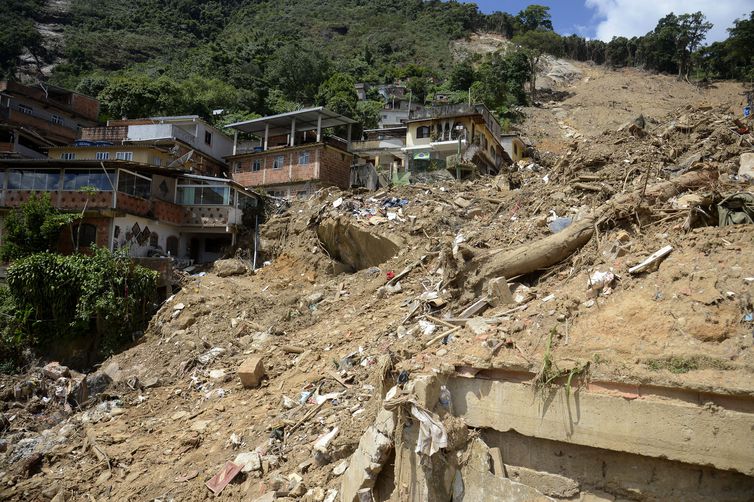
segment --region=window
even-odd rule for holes
[[[19,103],[18,108],[20,112],[28,115],[32,115],[33,113],[33,108],[29,106],[24,104],[20,104]]]
[[[53,191],[60,189],[60,171],[28,170],[10,170],[8,173],[8,189],[13,190]]]
[[[309,151],[301,151],[303,152],[299,152],[298,161],[298,165],[305,164],[309,164],[310,162],[310,156]]]
[[[115,182],[115,171],[106,171],[100,170],[65,170],[64,177],[63,190],[68,191],[78,191],[82,188],[88,186],[92,186],[101,191],[112,191],[112,187]]]
[[[417,128],[416,133],[416,138],[418,139],[429,138],[430,136],[430,127],[428,126],[421,126]]]
[[[61,154],[61,159],[64,160],[74,160],[75,158],[75,153],[69,152],[65,152]]]
[[[234,161],[233,164],[233,172],[236,173],[240,172],[240,168],[241,164],[239,161]]]
[[[211,145],[212,138],[212,134],[208,131],[205,131],[204,138],[204,140],[207,145]]]
[[[383,114],[382,117],[383,120],[387,120],[388,119],[388,115],[387,114]]]
[[[151,180],[147,177],[135,174],[124,170],[120,170],[118,178],[118,191],[130,195],[147,199],[151,193]]]
[[[52,124],[63,125],[64,123],[64,121],[62,117],[53,114],[51,117],[51,122]]]
[[[284,163],[284,157],[283,155],[279,155],[274,158],[272,169],[280,169],[283,167]]]
[[[254,159],[252,162],[252,171],[256,172],[261,170],[261,159]]]
[[[151,164],[155,166],[160,166],[161,164],[161,158],[157,157],[153,157],[151,161]]]
[[[151,232],[149,237],[150,247],[154,248],[158,248],[159,242],[159,237],[157,233],[155,232]]]
[[[78,247],[90,247],[94,244],[96,244],[97,228],[94,224],[83,223],[75,226],[73,230],[74,234],[78,242]]]
[[[132,161],[133,159],[133,152],[116,152],[116,160]]]
[[[231,194],[230,187],[222,185],[211,185],[205,184],[200,181],[190,180],[186,180],[182,183],[179,183],[177,190],[177,203],[183,205],[229,205],[231,202]]]
[[[96,160],[109,160],[109,152],[96,152]]]

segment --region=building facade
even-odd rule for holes
[[[354,120],[323,108],[318,107],[228,125],[234,132],[235,143],[233,154],[226,158],[232,172],[233,179],[243,186],[263,189],[268,195],[287,198],[304,197],[324,186],[336,186],[347,189],[350,185],[350,171],[353,160],[350,137]],[[346,140],[333,135],[325,136],[325,130],[334,129],[345,129]],[[239,143],[239,134],[250,135],[258,139],[245,143]]]
[[[513,160],[503,146],[500,124],[483,104],[472,105],[461,104],[432,107],[428,107],[412,113],[407,123],[406,145],[402,150],[406,154],[409,172],[438,169],[449,169],[461,177],[470,175],[475,172],[482,174],[497,174],[502,166],[510,164]]]
[[[133,161],[156,166],[169,166],[202,175],[219,177],[229,173],[223,157],[231,154],[233,149],[233,141],[220,130],[208,124],[196,115],[189,116],[159,117],[135,119],[109,120],[106,126],[82,129],[77,141],[64,147],[50,148],[49,153],[50,158],[65,160],[120,160]]]
[[[74,234],[79,237],[79,249],[95,244],[112,250],[127,247],[131,257],[170,256],[188,263],[203,263],[218,259],[233,245],[241,228],[253,226],[262,209],[262,198],[231,180],[191,174],[179,169],[149,166],[129,161],[94,160],[61,160],[53,159],[25,160],[7,159],[0,161],[0,221],[1,229],[8,211],[17,208],[35,194],[46,193],[54,206],[64,211],[83,212],[83,218],[76,224],[81,226],[81,231],[62,232],[58,246],[61,252],[70,252],[75,246]]]
[[[46,158],[46,149],[53,146],[69,144],[76,140],[82,128],[96,126],[99,112],[99,102],[93,98],[54,86],[28,86],[18,83],[1,81],[0,86],[0,158]]]

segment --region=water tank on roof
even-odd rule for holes
[[[113,144],[112,142],[108,141],[94,141],[93,144],[95,146],[112,146]]]
[[[76,140],[74,143],[75,146],[83,147],[88,146],[94,146],[94,142],[85,140]]]

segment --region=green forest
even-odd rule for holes
[[[457,101],[468,99],[469,89],[475,101],[483,101],[502,118],[515,118],[514,108],[527,102],[535,71],[543,53],[614,67],[634,66],[691,79],[716,78],[751,80],[754,76],[754,13],[730,26],[728,40],[703,46],[704,36],[711,27],[702,13],[676,15],[671,13],[659,20],[654,30],[639,38],[616,37],[609,42],[555,34],[547,6],[532,5],[516,14],[501,12],[482,14],[474,3],[433,0],[330,0],[321,3],[298,0],[236,0],[214,1],[182,0],[73,0],[64,20],[63,44],[51,55],[34,23],[44,17],[44,0],[4,0],[1,15],[6,21],[0,27],[0,72],[6,79],[15,77],[23,53],[37,61],[59,61],[48,81],[101,99],[103,118],[171,114],[198,114],[210,120],[226,123],[251,116],[288,111],[305,105],[322,104],[358,119],[366,126],[373,126],[382,104],[373,93],[370,100],[358,103],[352,86],[356,81],[377,84],[403,81],[420,102],[441,91]],[[454,62],[449,42],[482,31],[500,33],[515,42],[515,50]],[[212,109],[224,109],[227,113],[213,118]]]

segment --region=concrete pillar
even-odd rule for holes
[[[322,118],[321,114],[318,114],[317,120],[316,139],[317,143],[321,142],[321,126]]]
[[[292,147],[295,146],[296,123],[296,119],[294,117],[291,122],[290,143],[288,144]]]
[[[237,153],[238,131],[237,129],[234,130],[233,145],[233,149],[232,151],[233,155],[236,155]]]
[[[269,128],[269,124],[266,124],[265,126],[264,141],[263,149],[266,151],[268,148]]]

